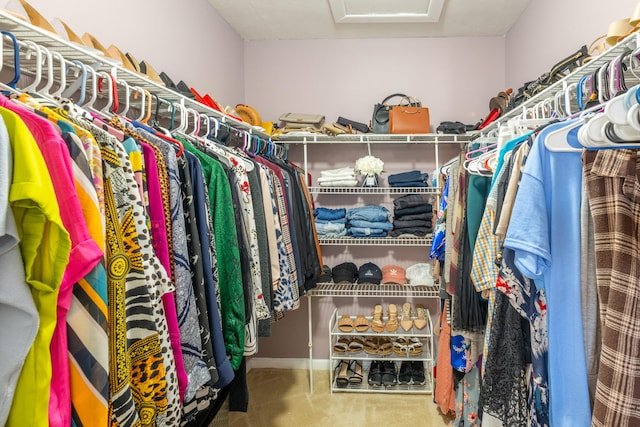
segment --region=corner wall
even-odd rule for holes
[[[530,0],[529,5],[508,33],[506,37],[506,87],[512,87],[514,91],[527,81],[533,80],[549,70],[552,66],[576,51],[583,45],[588,45],[597,37],[606,33],[610,22],[630,16],[636,3],[625,0],[569,0],[565,1],[547,0]]]
[[[184,3],[167,0],[113,0],[106,2],[79,0],[28,0],[49,22],[58,17],[80,36],[87,31],[93,35],[106,47],[115,44],[125,53],[130,51],[137,60],[147,62],[159,73],[164,70],[177,85],[181,79],[202,94],[208,93],[224,106],[239,103],[244,99],[244,71],[243,42],[241,38],[206,0],[192,0]]]

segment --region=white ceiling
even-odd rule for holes
[[[208,0],[221,15],[244,39],[251,40],[366,38],[427,37],[484,36],[504,36],[527,6],[530,0],[444,0],[439,22],[403,23],[335,23],[329,0]],[[388,0],[397,4],[404,3],[400,0]]]

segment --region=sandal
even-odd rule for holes
[[[341,360],[337,366],[335,370],[339,372],[336,377],[336,386],[339,388],[346,388],[349,383],[349,376],[347,372],[349,366],[349,362],[345,360]]]
[[[348,383],[351,384],[357,385],[361,384],[363,380],[362,365],[360,361],[356,360],[352,360],[349,364],[349,369],[350,375],[348,378]]]
[[[353,328],[353,322],[350,316],[345,314],[343,315],[342,315],[338,322],[338,329],[342,332],[351,332]]]
[[[355,317],[354,326],[357,332],[365,332],[369,330],[370,326],[370,324],[368,320],[364,315],[360,314]]]
[[[378,353],[379,348],[378,339],[377,337],[367,337],[364,343],[364,349],[365,353],[373,355],[377,355]]]
[[[392,332],[390,333],[397,331],[398,327],[398,313],[396,304],[389,304],[388,309],[388,319],[386,324],[386,328],[387,332]]]
[[[353,354],[354,353],[358,353],[364,350],[364,343],[362,339],[358,337],[354,337],[348,344],[348,352]]]
[[[413,321],[411,318],[411,304],[407,302],[403,304],[400,325],[405,332],[408,332],[413,326]]]
[[[416,356],[422,354],[424,345],[423,344],[417,337],[411,337],[411,342],[408,346],[409,354],[412,356]]]
[[[393,351],[396,355],[401,356],[406,356],[407,354],[409,341],[404,337],[398,337],[393,344]]]
[[[371,329],[375,332],[379,333],[384,331],[385,327],[385,323],[382,319],[383,313],[382,309],[382,305],[378,304],[374,308],[373,317],[371,323]]]
[[[393,345],[389,337],[380,337],[379,341],[378,350],[378,354],[382,356],[386,356],[391,354],[392,352]]]
[[[335,353],[346,354],[349,349],[349,347],[350,343],[348,338],[344,337],[342,337],[333,345],[333,349]]]
[[[416,317],[413,322],[415,327],[420,330],[424,329],[427,325],[426,312],[424,305],[420,304],[416,304],[415,308],[416,312]]]

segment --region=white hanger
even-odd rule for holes
[[[568,142],[567,137],[570,131],[583,124],[585,119],[579,118],[572,122],[568,122],[563,126],[548,132],[544,140],[545,147],[550,151],[557,152],[578,152],[582,150],[571,146]]]
[[[19,44],[23,44],[27,47],[27,51],[25,57],[26,61],[30,59],[33,52],[35,52],[36,58],[36,68],[34,76],[34,79],[32,83],[23,88],[23,92],[34,92],[41,81],[42,77],[42,61],[43,63],[42,51],[39,45],[34,42],[30,40],[23,41],[19,42]]]
[[[118,80],[116,79],[115,84],[116,82],[116,89],[118,85],[124,87],[124,96],[118,96],[119,100],[124,100],[124,107],[121,112],[115,111],[114,113],[121,116],[125,117],[130,107],[130,102],[131,90],[129,84],[124,79]]]
[[[134,120],[139,121],[143,119],[145,114],[146,100],[146,96],[143,89],[141,87],[135,86],[130,87],[135,90],[134,91],[134,95],[133,93],[134,98],[139,94],[141,98],[140,115],[139,117]]]
[[[52,57],[58,59],[60,65],[59,86],[57,90],[51,93],[51,97],[56,98],[60,98],[62,95],[62,93],[66,87],[66,61],[62,55],[57,51],[52,52]],[[52,61],[52,69],[54,66],[54,61]]]

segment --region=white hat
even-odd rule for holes
[[[406,269],[406,277],[410,285],[425,285],[430,286],[434,285],[432,270],[432,265],[427,263],[418,263],[413,265],[412,265]]]

